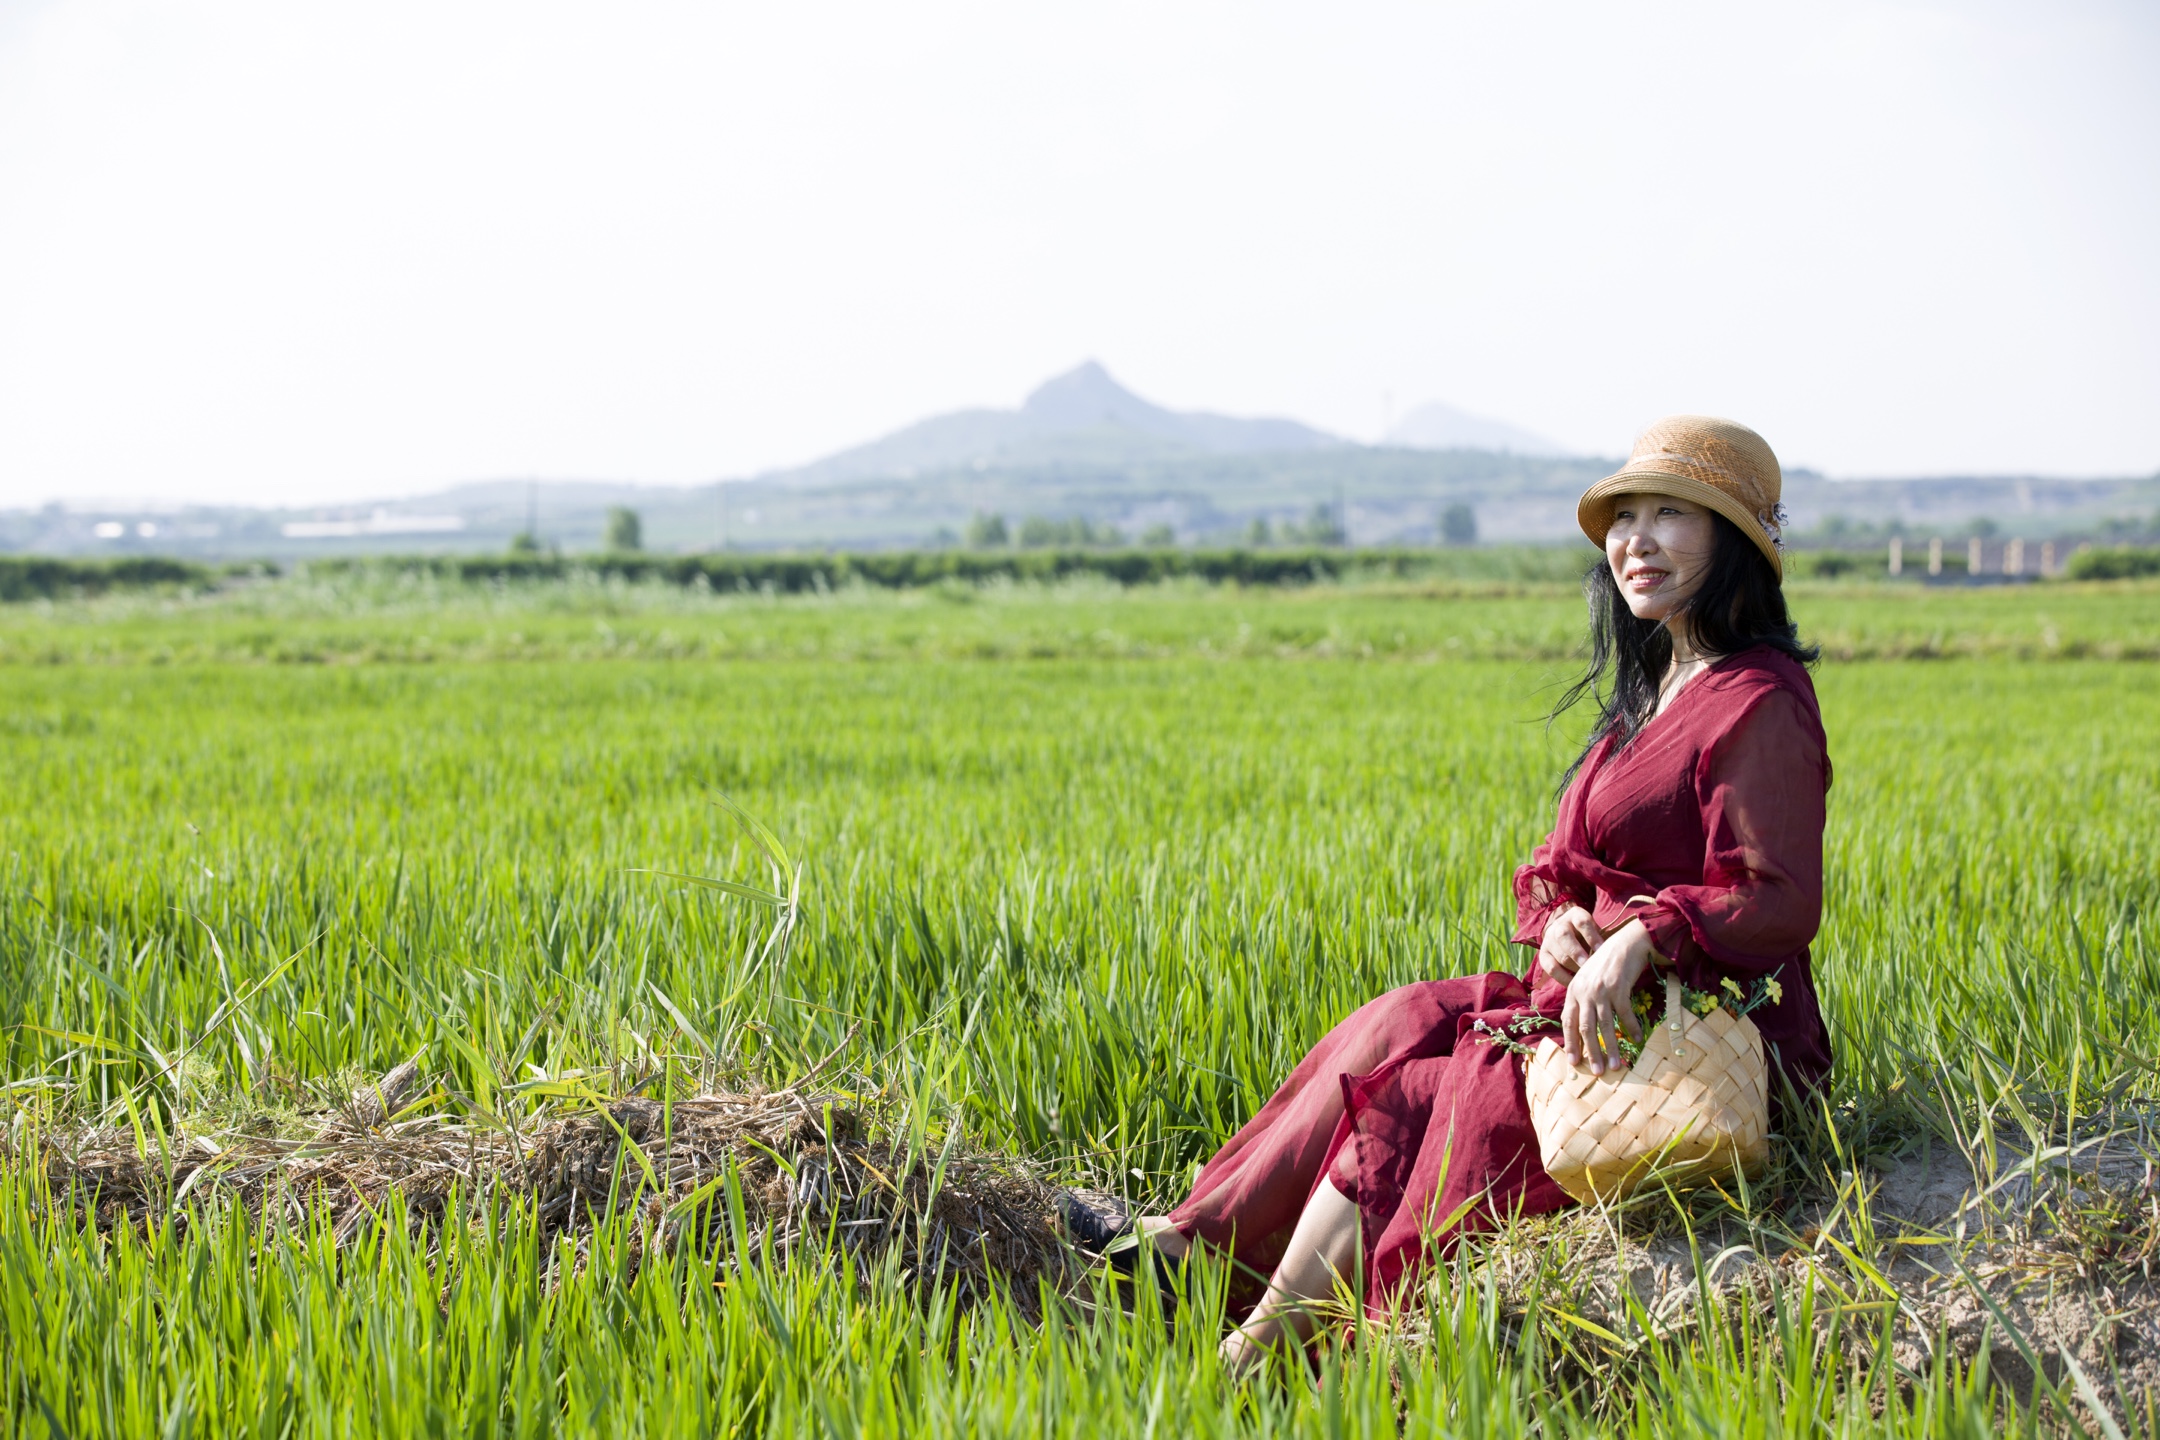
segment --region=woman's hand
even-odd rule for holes
[[[1655,957],[1648,932],[1639,920],[1631,920],[1600,944],[1576,971],[1569,984],[1561,1018],[1562,1038],[1569,1060],[1574,1063],[1587,1062],[1593,1074],[1626,1067],[1627,1061],[1617,1042],[1620,1029],[1639,1044],[1644,1034],[1630,1002],[1634,985]]]
[[[1570,979],[1603,941],[1604,937],[1587,910],[1579,906],[1570,906],[1551,918],[1544,930],[1539,952],[1539,964],[1550,979],[1562,981]]]

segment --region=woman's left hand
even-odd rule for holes
[[[1639,920],[1631,920],[1610,935],[1580,967],[1569,983],[1561,1017],[1562,1039],[1571,1063],[1587,1062],[1593,1074],[1626,1067],[1627,1061],[1617,1041],[1621,1029],[1639,1044],[1644,1033],[1630,1003],[1634,986],[1655,956],[1648,932]]]

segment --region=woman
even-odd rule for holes
[[[1174,1259],[1197,1242],[1227,1253],[1270,1282],[1248,1319],[1223,1342],[1225,1358],[1239,1367],[1311,1326],[1310,1303],[1362,1274],[1372,1308],[1384,1308],[1424,1262],[1464,1232],[1570,1203],[1540,1166],[1518,1054],[1482,1038],[1529,1013],[1556,1018],[1568,1056],[1596,1071],[1626,1065],[1618,1035],[1642,1039],[1630,996],[1670,967],[1697,990],[1776,976],[1783,998],[1752,1012],[1774,1065],[1800,1094],[1824,1084],[1832,1059],[1811,979],[1809,948],[1820,918],[1822,832],[1830,769],[1818,708],[1781,588],[1779,464],[1759,435],[1730,421],[1678,415],[1650,427],[1623,468],[1582,495],[1577,519],[1606,556],[1587,576],[1593,658],[1560,707],[1588,695],[1601,701],[1598,721],[1566,780],[1552,833],[1515,876],[1519,943],[1538,947],[1530,970],[1411,984],[1370,1001],[1329,1032],[1250,1122],[1203,1169],[1190,1196],[1170,1214],[1136,1221],[1157,1252]],[[1077,1242],[1099,1250],[1135,1223],[1070,1202],[1066,1221]]]

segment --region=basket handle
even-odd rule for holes
[[[1672,1052],[1676,1059],[1684,1053],[1681,1041],[1686,1011],[1682,984],[1676,972],[1669,972],[1666,978],[1666,1004],[1665,1017],[1673,1035]]]

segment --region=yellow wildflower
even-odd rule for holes
[[[1765,980],[1765,989],[1772,1003],[1781,1003],[1783,996],[1782,986],[1775,978]]]
[[[1722,989],[1728,992],[1736,999],[1744,1000],[1744,994],[1740,986],[1730,977],[1726,976],[1721,978],[1720,984]]]

